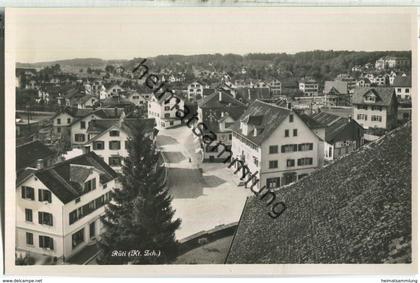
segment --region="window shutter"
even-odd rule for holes
[[[312,150],[313,150],[313,144],[311,142],[309,145],[309,149]]]
[[[93,182],[92,186],[92,190],[95,190],[96,188],[96,178],[95,178],[91,181]]]
[[[43,212],[38,212],[38,220],[39,224],[43,224],[42,213]]]
[[[30,192],[31,200],[34,200],[35,199],[34,195],[35,193],[34,192],[34,188],[31,187],[30,190],[31,194]]]
[[[302,144],[299,144],[298,147],[298,151],[302,151]]]
[[[54,250],[54,245],[53,238],[50,238],[50,242],[49,240],[50,245],[49,246],[51,250]]]
[[[285,146],[283,146],[285,145],[281,146],[281,152],[284,153],[285,151]]]
[[[21,196],[23,200],[25,197],[25,195],[26,187],[22,186],[21,189]]]
[[[43,236],[39,236],[39,247],[43,248],[44,247],[43,242]]]
[[[47,199],[49,203],[52,203],[52,195],[50,191],[48,191],[47,195]]]
[[[298,149],[298,148],[297,144],[292,145],[294,146],[294,151],[297,151]]]
[[[38,199],[39,201],[43,201],[44,200],[43,197],[42,190],[40,189],[38,189]]]

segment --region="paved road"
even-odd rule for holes
[[[239,220],[246,198],[251,193],[242,187],[237,186],[236,176],[222,163],[207,163],[201,164],[200,159],[200,155],[194,152],[198,145],[190,128],[184,126],[176,128],[160,130],[159,134],[157,138],[157,143],[161,150],[166,160],[168,167],[168,176],[167,183],[171,193],[174,198],[172,204],[176,211],[175,216],[181,218],[182,222],[181,227],[176,233],[176,237],[180,239],[201,231],[211,229],[220,224],[228,224]],[[202,172],[197,168],[202,168]]]

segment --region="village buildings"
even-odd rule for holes
[[[305,123],[292,109],[285,108],[272,104],[256,100],[248,108],[242,115],[239,120],[232,127],[233,134],[232,145],[232,160],[238,160],[247,165],[251,174],[255,174],[254,180],[258,179],[257,185],[260,189],[265,186],[268,188],[278,188],[300,179],[323,165],[323,142]],[[234,168],[241,166],[237,161]]]
[[[299,90],[303,92],[305,96],[317,96],[318,94],[318,82],[311,78],[304,78],[299,81]]]
[[[148,103],[148,118],[155,118],[156,122],[158,128],[168,128],[176,126],[181,125],[181,120],[176,115],[177,109],[184,109],[184,100],[178,97],[171,96],[167,91],[162,97],[158,97],[157,95],[153,95]]]
[[[16,188],[16,252],[21,255],[26,254],[31,255],[35,254],[54,257],[64,262],[89,244],[94,243],[100,236],[102,229],[100,218],[105,212],[105,205],[110,199],[110,192],[117,187],[116,179],[118,175],[101,159],[95,153],[91,152],[40,170],[29,170],[24,178],[17,181]]]
[[[392,87],[367,87],[363,88],[356,88],[352,97],[353,113],[353,119],[366,129],[373,128],[388,130],[396,127],[397,121],[397,111],[398,105],[397,98],[395,94],[395,89]]]

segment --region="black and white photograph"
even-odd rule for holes
[[[217,266],[253,272],[245,264],[267,269],[264,274],[305,274],[302,268],[313,266],[312,272],[337,273],[329,265],[349,267],[348,272],[375,273],[375,269],[398,273],[414,272],[417,265],[417,204],[416,155],[416,126],[417,76],[417,9],[405,8],[289,8],[156,8],[41,9],[6,9],[6,179],[6,264],[14,272],[48,266],[48,272],[76,266],[82,272],[85,265],[107,274],[128,267],[132,272],[144,265],[183,267],[184,271]],[[278,265],[295,269],[274,269]]]

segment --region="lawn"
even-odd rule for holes
[[[192,250],[178,257],[174,264],[223,264],[227,255],[233,236],[229,236],[215,241],[202,246]]]

